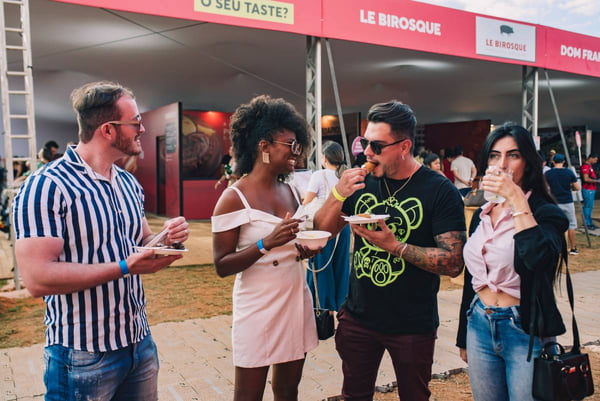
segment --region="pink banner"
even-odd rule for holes
[[[146,14],[231,25],[296,33],[317,36],[321,35],[321,0],[185,0],[163,1],[131,0],[53,0],[61,2]]]
[[[178,18],[281,31],[395,47],[427,52],[558,70],[580,74],[600,77],[600,39],[533,24],[486,16],[439,6],[403,0],[183,0],[166,2],[137,0],[53,0],[63,2]]]
[[[569,72],[600,77],[600,39],[594,37],[576,34],[558,29],[546,28],[546,51],[544,63],[547,68]]]
[[[323,36],[331,38],[350,40],[402,48],[463,56],[468,56],[474,54],[474,40],[475,24],[471,14],[456,10],[410,1],[384,0],[372,0],[367,2],[360,0],[328,0],[323,2],[323,15],[324,19]]]
[[[535,65],[540,53],[544,54],[536,44],[536,26],[507,20],[483,17],[473,13],[411,1],[377,0],[366,2],[358,0],[327,0],[324,4],[323,36],[333,38],[357,41],[420,51],[516,64]]]
[[[480,15],[463,11],[411,1],[383,0],[328,0],[323,2],[323,36],[327,37],[456,56],[522,65],[526,65],[600,77],[600,39],[538,25]]]

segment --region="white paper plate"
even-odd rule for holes
[[[189,249],[178,249],[166,247],[162,246],[163,247],[149,247],[139,246],[133,248],[137,251],[140,252],[148,250],[153,250],[155,254],[162,255],[174,255],[181,254],[189,251],[187,250]]]
[[[380,220],[386,220],[391,216],[387,214],[378,215],[374,214],[372,214],[369,218],[355,215],[353,216],[345,216],[343,217],[348,223],[353,224],[363,224],[374,223]]]

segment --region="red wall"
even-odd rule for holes
[[[202,219],[210,219],[218,199],[225,188],[224,186],[219,186],[217,190],[213,187],[218,180],[183,180],[183,215],[187,219],[193,220]]]
[[[137,159],[136,164],[136,168],[132,171],[144,189],[145,195],[145,212],[158,213],[158,201],[159,193],[157,173],[157,138],[170,133],[169,138],[173,139],[173,131],[178,137],[179,129],[179,115],[180,103],[176,102],[141,114],[143,123],[146,130],[140,139],[143,148],[143,152]],[[170,190],[171,194],[166,198],[167,204],[172,204],[170,208],[166,210],[166,215],[173,216],[179,215],[180,208],[178,198],[180,192],[179,179],[177,178],[175,183],[172,182],[174,173],[170,170],[177,169],[179,157],[166,165],[167,186]]]
[[[471,121],[433,124],[425,125],[424,129],[425,139],[425,147],[436,153],[442,148],[455,148],[458,144],[462,147],[464,156],[469,157],[477,166],[479,159],[483,143],[490,130],[491,120],[478,120],[476,121]]]
[[[182,130],[182,168],[181,172],[183,201],[183,208],[182,215],[189,219],[210,219],[215,205],[224,188],[222,185],[215,190],[214,186],[221,174],[221,162],[224,155],[228,153],[230,145],[229,119],[232,113],[213,111],[201,111],[185,110],[181,113],[183,117]]]

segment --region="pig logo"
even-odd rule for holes
[[[501,25],[500,28],[500,32],[501,34],[505,34],[509,35],[514,33],[514,31],[512,27],[507,25]]]

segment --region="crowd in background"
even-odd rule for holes
[[[7,172],[3,162],[0,166],[0,232],[10,233],[9,204],[10,199],[8,191],[19,187],[32,172],[29,161],[19,160],[13,160],[13,183],[12,188],[7,188]],[[58,152],[59,146],[56,141],[51,140],[46,142],[42,148],[38,151],[37,158],[37,169],[52,161],[60,158],[62,154]]]

